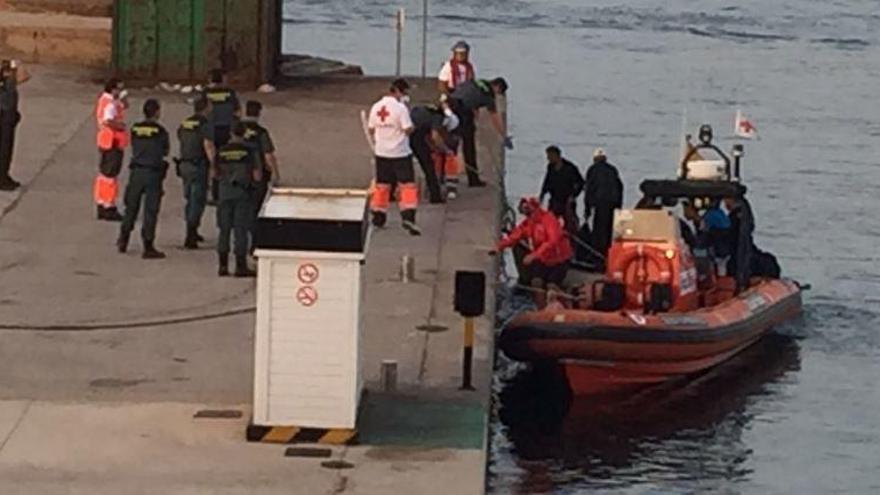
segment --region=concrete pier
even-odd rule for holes
[[[135,234],[129,254],[120,256],[113,248],[119,225],[96,221],[90,193],[97,161],[92,110],[99,88],[92,73],[40,66],[31,68],[35,78],[22,88],[22,120],[12,172],[26,186],[18,193],[0,193],[0,417],[0,493],[34,493],[376,493],[483,493],[486,456],[486,425],[493,350],[492,308],[477,324],[475,392],[459,392],[463,322],[452,312],[453,278],[457,269],[483,270],[494,281],[494,262],[485,253],[496,237],[502,194],[500,141],[482,126],[480,156],[487,189],[464,189],[460,198],[446,205],[422,205],[418,216],[425,236],[412,239],[399,226],[397,214],[391,215],[388,228],[374,232],[367,262],[364,364],[368,388],[359,423],[360,445],[332,448],[331,459],[345,461],[340,470],[320,466],[323,459],[286,458],[284,445],[246,444],[244,434],[249,417],[253,374],[254,282],[216,277],[214,210],[208,208],[202,231],[209,240],[197,253],[181,250],[184,231],[180,182],[171,172],[166,180],[157,244],[169,259],[146,262],[139,257],[140,241]],[[271,95],[251,95],[266,105],[264,120],[278,147],[284,185],[365,187],[373,173],[358,114],[386,90],[388,79],[343,78],[307,82]],[[190,110],[181,94],[149,94],[163,100],[162,121],[172,133]],[[395,393],[380,392],[381,361],[397,360],[398,387]],[[415,280],[406,284],[398,280],[401,256],[415,258]],[[146,92],[135,91],[129,122],[137,119]],[[204,419],[192,417],[201,410],[223,411],[227,418]],[[433,93],[432,82],[424,82],[416,93],[423,98]]]

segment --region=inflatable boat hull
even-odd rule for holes
[[[583,310],[549,309],[521,314],[506,326],[499,339],[499,346],[507,356],[517,361],[559,365],[573,393],[579,395],[614,393],[662,382],[708,369],[728,359],[757,341],[774,326],[798,315],[801,310],[800,290],[796,283],[786,280],[767,280],[759,283],[741,294],[714,306],[690,312],[648,315],[632,312],[604,312]]]

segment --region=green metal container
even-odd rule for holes
[[[117,74],[129,80],[144,82],[170,81],[179,82],[204,82],[210,69],[225,68],[233,83],[255,85],[270,80],[274,77],[281,50],[281,0],[115,0],[114,7],[113,47],[113,67]]]

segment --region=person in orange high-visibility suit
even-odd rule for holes
[[[491,254],[513,247],[521,280],[535,287],[543,287],[547,284],[561,285],[567,274],[569,261],[573,254],[572,247],[558,218],[552,213],[542,208],[539,199],[531,197],[521,198],[517,211],[526,217],[516,228],[500,240]]]
[[[100,155],[99,170],[94,182],[93,190],[94,200],[97,206],[97,216],[98,220],[115,221],[121,221],[122,217],[116,206],[116,202],[118,194],[118,177],[123,167],[124,150],[128,144],[128,136],[125,121],[124,112],[127,107],[124,86],[122,81],[112,77],[106,84],[103,93],[99,96],[95,109],[95,113],[97,129],[97,145]]]

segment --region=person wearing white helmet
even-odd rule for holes
[[[585,184],[585,220],[587,223],[592,215],[592,245],[602,256],[606,256],[611,243],[614,210],[622,207],[623,185],[616,168],[608,162],[605,152],[602,148],[597,148],[593,154],[593,164],[587,169]]]
[[[449,94],[461,84],[475,79],[475,68],[469,58],[470,52],[470,46],[463,40],[456,43],[452,48],[452,55],[450,60],[446,61],[442,67],[438,76],[438,87],[441,94]]]

